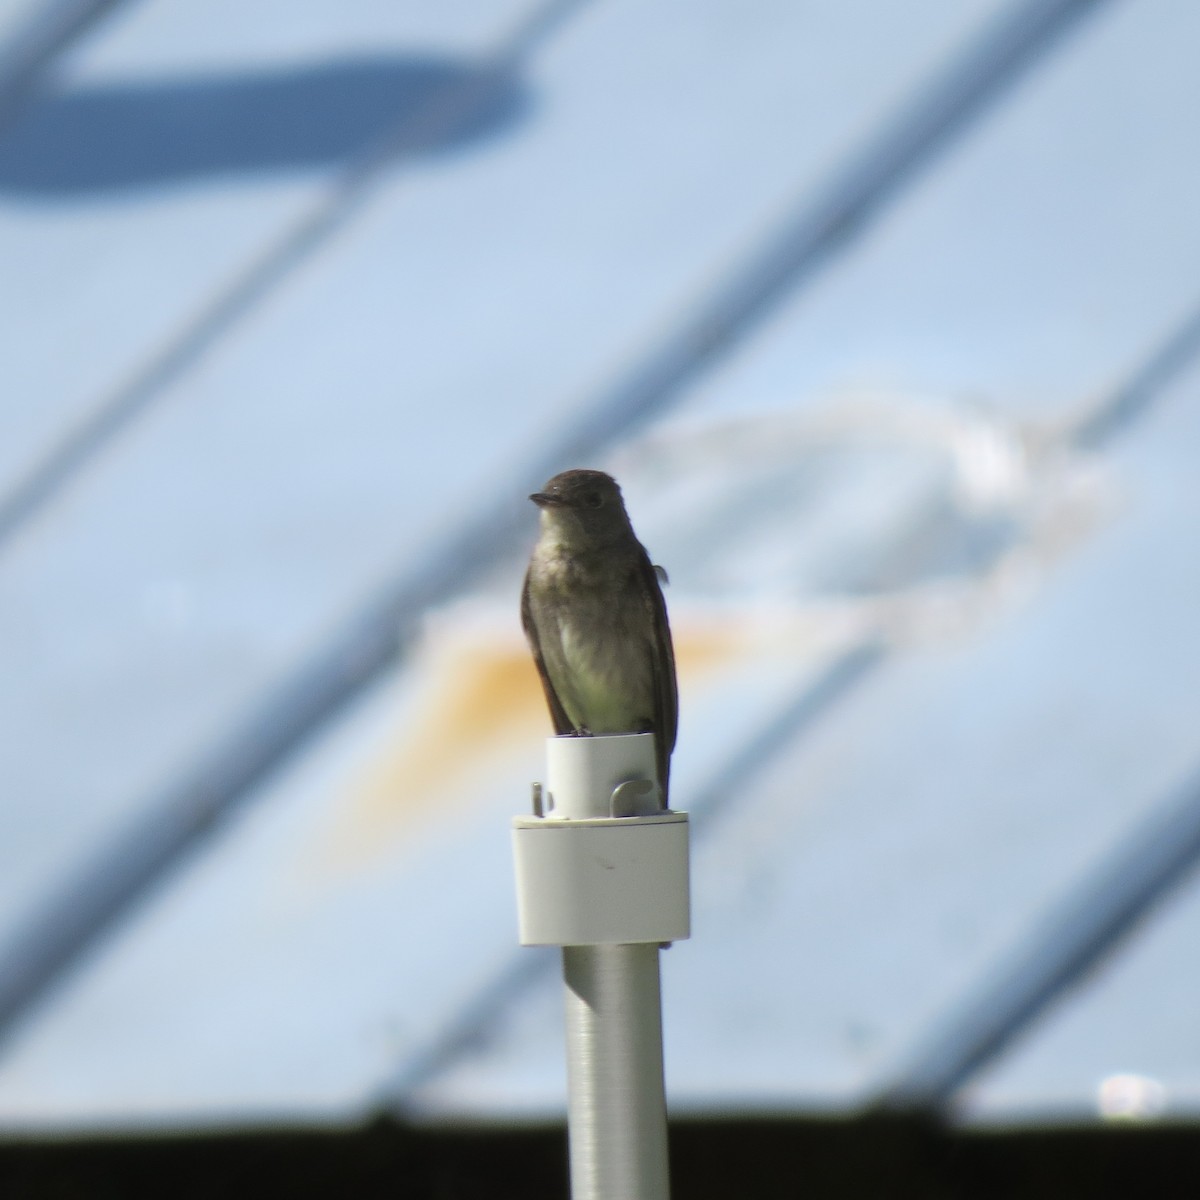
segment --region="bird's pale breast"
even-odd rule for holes
[[[654,716],[652,665],[643,630],[645,619],[638,596],[606,573],[590,577],[559,555],[548,555],[534,566],[547,597],[570,592],[570,603],[545,604],[537,624],[545,667],[571,722],[596,734],[636,731]]]

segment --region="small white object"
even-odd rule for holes
[[[1099,1084],[1097,1097],[1100,1116],[1106,1120],[1135,1122],[1154,1119],[1163,1116],[1168,1107],[1167,1088],[1158,1080],[1147,1076],[1131,1073],[1119,1073],[1107,1076]]]

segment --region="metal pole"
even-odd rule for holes
[[[653,944],[567,946],[562,949],[565,991],[571,1193],[574,1200],[666,1200],[669,1196],[666,1109],[665,1105],[658,945]]]

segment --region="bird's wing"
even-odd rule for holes
[[[534,622],[529,597],[530,583],[528,572],[524,582],[521,598],[521,620],[543,688],[556,733],[560,735],[574,732],[574,726],[568,717],[556,693],[547,671],[541,649],[539,632]]]
[[[678,707],[675,665],[672,641],[665,603],[659,583],[658,571],[643,549],[638,567],[641,578],[641,591],[651,609],[652,620],[651,627],[655,630],[654,645],[650,648],[653,667],[656,747],[663,794],[667,794],[670,756],[676,743]]]

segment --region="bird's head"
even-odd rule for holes
[[[564,542],[584,541],[593,545],[618,538],[630,531],[630,527],[619,486],[611,476],[596,470],[576,469],[563,472],[550,479],[540,492],[533,493],[530,498],[540,509],[543,530],[552,532]]]

